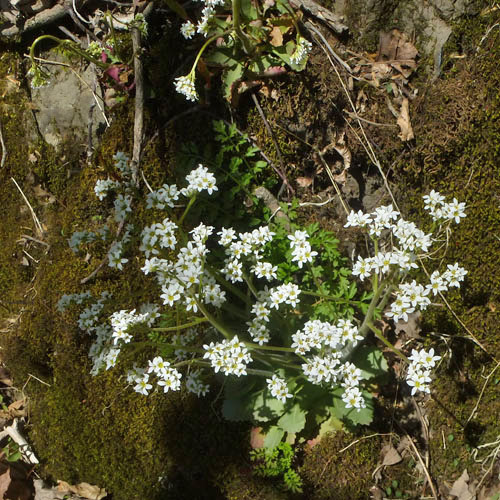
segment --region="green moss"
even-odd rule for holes
[[[373,483],[371,475],[377,464],[380,441],[379,437],[361,440],[346,449],[344,449],[358,439],[355,436],[341,432],[336,432],[325,437],[315,446],[306,453],[303,466],[299,470],[301,476],[305,482],[305,486],[309,488],[308,497],[320,500],[334,498],[338,500],[362,500],[371,498],[369,490]]]

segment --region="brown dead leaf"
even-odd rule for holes
[[[296,181],[299,187],[306,188],[310,186],[312,184],[313,180],[311,177],[298,177],[297,176]]]
[[[401,132],[398,136],[402,141],[409,141],[414,139],[414,135],[410,120],[409,111],[409,100],[405,97],[402,102],[399,116],[397,119],[397,123],[400,128]]]
[[[345,140],[345,132],[341,132],[343,133],[338,137],[336,142],[334,145],[334,149],[342,156],[344,163],[344,168],[347,169],[349,168],[351,164],[352,156],[350,151],[347,147]]]
[[[252,448],[252,449],[261,448],[264,446],[264,442],[265,436],[262,432],[262,427],[253,427],[251,430],[250,440],[250,444]]]
[[[474,486],[468,484],[470,479],[466,468],[460,477],[453,483],[452,488],[449,493],[451,495],[457,497],[457,500],[475,500],[476,496]]]
[[[385,32],[380,32],[379,44],[379,48],[376,61],[403,61],[409,64],[413,64],[418,52],[414,45],[409,40],[406,34],[403,33],[396,29],[392,29],[389,33]]]
[[[93,500],[100,500],[107,496],[107,492],[103,489],[97,486],[87,483],[83,482],[76,485],[70,485],[69,483],[62,481],[58,481],[57,490],[60,491],[70,492],[75,494],[86,499]]]
[[[382,463],[383,466],[389,466],[397,464],[402,461],[402,457],[398,452],[391,444],[386,444],[382,449],[383,462]]]
[[[33,190],[35,195],[43,205],[51,204],[55,202],[56,198],[52,194],[41,187],[41,185],[37,185],[32,188],[34,189]]]
[[[6,493],[9,488],[11,481],[10,469],[11,468],[7,467],[0,476],[0,498],[4,499]]]
[[[406,322],[399,320],[395,325],[395,331],[397,335],[402,333],[405,337],[416,339],[421,337],[420,334],[421,329],[420,325],[421,313],[417,311],[408,315],[408,321]]]
[[[278,26],[274,26],[271,31],[270,34],[270,44],[275,47],[279,47],[283,45],[283,35],[281,30]]]

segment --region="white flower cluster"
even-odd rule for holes
[[[292,260],[298,263],[299,268],[302,268],[304,263],[312,262],[314,257],[319,253],[312,250],[310,243],[306,240],[308,236],[306,231],[296,230],[293,235],[289,235],[288,237],[291,241],[292,256]]]
[[[147,198],[146,208],[149,209],[153,208],[156,209],[163,209],[167,206],[174,209],[174,202],[178,200],[180,194],[176,185],[170,185],[164,184],[161,188],[155,191],[148,193]]]
[[[89,231],[75,231],[72,235],[68,242],[69,246],[74,253],[77,253],[81,244],[91,243],[96,240],[96,233]]]
[[[198,192],[207,191],[209,195],[218,190],[215,177],[207,168],[200,164],[199,164],[197,168],[193,170],[185,177],[188,182],[188,186],[181,189],[181,194],[187,197],[191,197]]]
[[[293,398],[292,394],[290,394],[285,380],[281,378],[274,374],[271,379],[266,379],[268,389],[273,397],[285,403],[286,403],[287,398]]]
[[[252,361],[252,357],[244,343],[239,340],[237,335],[230,340],[224,340],[219,343],[212,343],[203,345],[205,351],[203,358],[209,360],[216,374],[220,371],[226,375],[235,375],[239,377],[242,375],[247,375],[246,367]]]
[[[307,322],[302,330],[298,330],[292,337],[292,347],[298,355],[303,356],[313,349],[320,350],[324,348],[328,348],[340,351],[350,342],[354,347],[363,337],[359,335],[357,327],[350,320],[340,319],[336,325],[318,320],[311,320]]]
[[[452,221],[453,220],[458,224],[462,218],[466,217],[465,210],[466,204],[463,202],[459,203],[457,199],[454,197],[451,203],[446,203],[444,196],[434,190],[432,190],[429,194],[423,197],[425,204],[425,209],[428,210],[435,221],[443,220],[443,219]]]
[[[332,385],[340,383],[344,390],[342,398],[347,408],[355,408],[359,411],[366,406],[359,384],[363,378],[360,369],[350,362],[341,363],[341,356],[340,352],[332,351],[322,356],[316,355],[301,366],[307,379],[313,384],[320,385],[324,383]]]
[[[110,317],[110,321],[112,329],[111,336],[113,344],[114,346],[122,342],[127,343],[131,341],[132,337],[128,331],[130,326],[148,322],[149,317],[149,313],[137,314],[135,309],[131,311],[123,310],[114,312]]]
[[[391,305],[391,310],[385,314],[396,322],[400,320],[408,321],[408,315],[418,310],[424,310],[432,303],[428,297],[431,291],[434,295],[447,290],[451,287],[459,287],[465,276],[468,272],[456,263],[454,265],[449,264],[446,271],[442,274],[435,270],[430,277],[430,283],[425,286],[419,284],[414,280],[410,283],[401,283],[396,293],[396,297],[394,301]]]
[[[409,358],[411,362],[408,368],[407,379],[408,385],[412,387],[411,395],[414,395],[418,391],[430,393],[429,383],[431,382],[430,371],[435,366],[436,362],[442,358],[438,355],[434,355],[434,349],[432,348],[427,352],[424,350],[416,351],[418,350],[412,350],[412,354]]]
[[[92,297],[91,291],[87,291],[79,294],[63,294],[57,303],[56,307],[59,312],[64,312],[68,306],[72,304],[76,304],[80,305],[84,303],[84,302]]]
[[[134,384],[134,390],[140,394],[148,395],[153,386],[150,382],[150,376],[153,374],[157,379],[157,385],[163,388],[164,392],[175,391],[179,390],[181,386],[181,374],[166,361],[162,357],[158,356],[148,361],[148,369],[134,367],[134,369],[129,371],[127,375],[127,383]]]
[[[185,96],[187,100],[194,102],[198,100],[198,95],[195,88],[194,77],[190,75],[185,76],[180,76],[175,79],[175,87],[177,92]]]
[[[108,191],[114,190],[119,188],[121,184],[118,182],[113,180],[108,177],[106,180],[102,179],[97,180],[94,189],[96,195],[101,202],[107,195]]]
[[[150,226],[145,226],[141,234],[141,243],[139,250],[145,253],[147,258],[151,255],[159,255],[160,251],[159,248],[175,250],[177,240],[175,232],[178,228],[177,225],[168,218],[166,218],[160,223],[155,223]],[[147,274],[146,270],[142,270]]]
[[[201,370],[197,369],[190,372],[187,376],[185,381],[186,389],[190,392],[195,394],[199,397],[204,396],[209,392],[210,388],[209,384],[204,384],[202,380],[202,374]]]
[[[300,36],[296,48],[294,52],[290,57],[290,59],[293,64],[300,65],[307,56],[307,54],[312,50],[312,43]]]

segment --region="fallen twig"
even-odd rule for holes
[[[131,31],[132,37],[134,60],[135,97],[134,133],[133,140],[133,150],[131,163],[133,171],[132,180],[136,186],[138,182],[137,175],[139,167],[142,148],[144,121],[144,96],[143,73],[143,66],[141,58],[141,34],[138,28],[134,26]]]

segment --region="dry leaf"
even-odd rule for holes
[[[460,477],[453,484],[452,488],[449,493],[451,495],[457,497],[457,500],[475,500],[476,497],[475,492],[475,488],[471,485],[468,484],[469,480],[470,479],[466,468]]]
[[[298,177],[297,176],[296,181],[299,187],[306,188],[308,187],[312,184],[313,180],[311,177]]]
[[[345,132],[343,132],[338,139],[335,145],[334,144],[334,149],[342,156],[344,163],[344,168],[346,169],[350,168],[352,156],[350,151],[347,147],[345,143]]]
[[[8,466],[5,471],[0,475],[0,498],[4,499],[6,493],[9,488],[11,481],[10,469]]]
[[[40,202],[44,205],[55,203],[56,199],[52,194],[41,187],[41,185],[37,185],[32,188],[36,197],[40,199]]]
[[[83,482],[76,485],[70,485],[69,483],[62,481],[58,481],[57,488],[58,491],[64,491],[73,493],[79,496],[89,500],[100,500],[107,496],[107,492],[97,486],[91,485],[88,483]]]
[[[252,449],[261,448],[264,446],[264,442],[265,436],[262,432],[262,427],[253,427],[251,430],[250,440],[250,444],[252,448]]]
[[[279,47],[283,45],[283,35],[279,27],[278,26],[274,26],[270,33],[270,44],[275,47]]]
[[[389,466],[394,465],[402,461],[402,457],[398,452],[392,445],[388,444],[382,448],[383,459],[382,466]]]
[[[402,141],[409,141],[414,139],[414,135],[411,124],[410,120],[409,111],[409,100],[405,97],[402,102],[401,106],[401,110],[398,118],[397,123],[400,128],[401,132],[398,136]]]
[[[420,338],[420,330],[421,332],[420,324],[421,312],[417,311],[408,315],[408,321],[406,322],[399,320],[395,325],[395,330],[396,334],[402,333],[406,336],[410,338]]]

